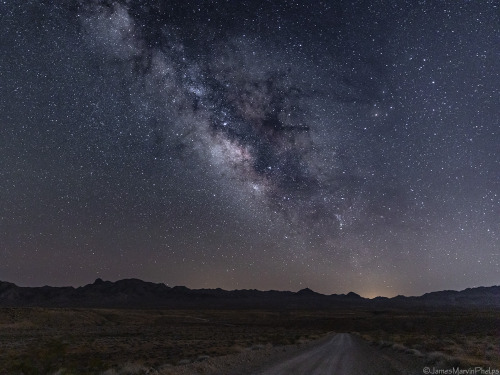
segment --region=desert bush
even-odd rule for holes
[[[391,342],[383,340],[381,340],[378,342],[378,346],[381,348],[393,347],[391,346],[395,345]]]
[[[424,356],[419,350],[415,349],[407,349],[406,353],[407,352],[408,354],[421,358],[419,357],[424,357]]]
[[[75,370],[73,370],[65,368],[61,368],[50,375],[75,375],[79,373]]]
[[[407,351],[408,348],[403,345],[397,343],[392,345],[392,348],[397,351],[403,352]]]
[[[36,375],[38,375],[40,371],[38,367],[35,364],[30,358],[23,358],[11,361],[8,365],[13,374]]]
[[[446,356],[444,353],[440,352],[431,352],[427,354],[426,359],[427,364],[435,364],[440,361],[444,359]]]
[[[210,358],[210,356],[206,355],[201,355],[197,357],[196,360],[198,362],[200,362]]]
[[[427,354],[426,359],[426,363],[433,365],[437,367],[446,368],[459,367],[463,366],[465,367],[469,365],[463,361],[456,357],[447,355],[441,352],[432,352]]]
[[[148,370],[147,368],[140,364],[132,363],[128,363],[124,365],[123,365],[121,369],[119,371],[119,375],[140,375],[147,374]]]
[[[260,350],[265,349],[265,345],[259,344],[255,344],[257,345],[253,345],[249,348],[252,350]]]

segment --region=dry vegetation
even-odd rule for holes
[[[383,312],[357,311],[295,311],[291,312],[261,311],[202,311],[150,310],[60,309],[23,308],[0,308],[0,374],[108,374],[133,374],[146,373],[146,369],[162,369],[232,353],[298,343],[319,338],[328,332],[355,332],[379,345],[425,358],[427,362],[439,365],[451,363],[482,365],[500,368],[500,313],[490,311],[476,312],[414,313],[389,311]]]
[[[373,319],[373,329],[360,331],[362,337],[377,344],[381,347],[388,347],[414,355],[425,358],[428,364],[448,368],[455,366],[465,368],[473,366],[478,366],[500,369],[500,311],[449,311],[447,312],[405,313],[386,313],[390,320],[378,317]]]

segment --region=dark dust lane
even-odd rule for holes
[[[352,335],[345,333],[341,333],[334,336],[323,344],[307,350],[292,358],[256,372],[253,374],[266,375],[367,375],[383,374],[385,375],[398,374],[411,374],[419,372],[410,370],[411,364],[402,362],[388,356],[361,339]]]

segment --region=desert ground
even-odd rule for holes
[[[72,309],[66,308],[1,308],[0,313],[0,374],[101,374],[105,375],[128,374],[278,374],[278,368],[286,370],[286,363],[301,363],[300,356],[325,355],[328,346],[340,350],[350,345],[358,351],[370,353],[374,350],[381,356],[408,368],[408,373],[421,372],[424,365],[439,368],[479,366],[494,369],[500,369],[500,311],[411,311],[325,310],[321,311],[201,310]],[[335,333],[350,333],[341,336]]]

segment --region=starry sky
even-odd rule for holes
[[[134,277],[154,282],[200,288],[297,290],[306,287],[325,294],[355,292],[367,297],[421,294],[430,291],[500,284],[500,3],[496,1],[268,0],[2,0],[0,8],[0,279],[26,286],[88,284],[98,277],[109,280]]]

